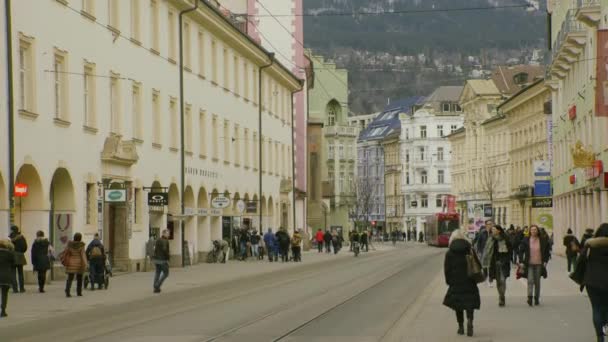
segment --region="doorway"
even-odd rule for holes
[[[106,235],[108,238],[106,248],[110,253],[110,260],[113,266],[113,269],[119,272],[126,272],[130,271],[129,251],[129,240],[127,234],[127,209],[125,205],[107,204],[107,221],[108,223]]]

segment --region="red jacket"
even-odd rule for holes
[[[315,238],[316,241],[319,242],[323,242],[324,240],[324,233],[321,231],[317,231]]]

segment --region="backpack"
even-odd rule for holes
[[[92,258],[97,257],[101,257],[103,254],[101,248],[99,246],[95,246],[91,249],[90,256]]]
[[[302,240],[303,239],[299,236],[294,235],[292,238],[292,246],[299,246]]]

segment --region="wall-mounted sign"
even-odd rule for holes
[[[28,185],[23,183],[16,183],[14,186],[14,196],[17,197],[26,197],[28,194]]]
[[[247,202],[246,203],[246,213],[256,213],[257,211],[257,202],[255,201],[249,201]]]
[[[534,172],[534,176],[537,177],[546,177],[551,176],[551,171],[550,162],[548,161],[543,160],[541,161],[535,161],[533,162]]]
[[[577,108],[575,104],[568,109],[568,116],[570,120],[572,120],[576,119],[577,115]]]
[[[536,180],[534,183],[534,197],[547,197],[551,196],[551,181],[549,180]]]
[[[217,195],[216,197],[212,199],[211,204],[212,207],[216,209],[222,209],[228,207],[230,204],[230,199],[227,197],[223,195]]]
[[[127,193],[126,189],[106,189],[104,193],[104,198],[105,202],[114,203],[119,203],[126,202],[127,198]]]
[[[209,214],[209,216],[213,216],[215,217],[222,216],[222,211],[223,213],[222,209],[210,209]]]
[[[151,206],[167,206],[169,203],[169,198],[168,193],[164,192],[149,192],[148,195],[148,205]]]
[[[601,160],[595,160],[592,167],[585,168],[587,180],[591,180],[595,179],[599,177],[603,174],[603,164]]]
[[[209,212],[209,209],[205,208],[198,208],[197,215],[200,216],[208,216]]]
[[[532,201],[532,208],[552,208],[553,205],[552,198],[534,198]]]
[[[197,213],[197,209],[189,207],[185,207],[184,210],[184,214],[189,216],[193,216]]]
[[[245,202],[242,200],[238,200],[236,206],[239,214],[241,214],[245,211],[246,207]]]
[[[485,217],[493,217],[493,209],[491,204],[485,204],[483,208],[484,216]]]
[[[569,182],[572,186],[573,185],[576,183],[576,174],[573,174],[569,176]]]

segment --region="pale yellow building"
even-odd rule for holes
[[[396,131],[384,138],[383,145],[385,157],[384,159],[385,165],[385,183],[386,213],[387,231],[404,231],[403,219],[404,215],[404,196],[401,190],[402,169],[400,149],[400,131]]]

